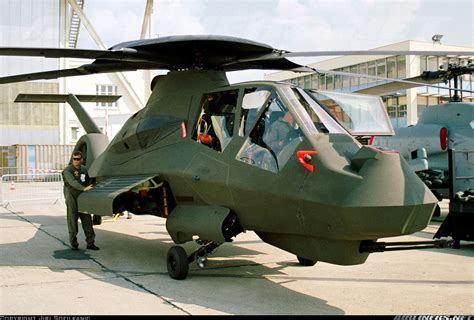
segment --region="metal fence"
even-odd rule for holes
[[[6,206],[14,202],[34,201],[45,200],[50,200],[55,202],[64,198],[63,193],[63,181],[61,173],[32,173],[30,174],[7,174],[2,176],[0,184],[0,203]]]
[[[60,173],[64,170],[62,169],[44,169],[28,168],[8,167],[0,167],[0,177],[4,175],[26,174],[39,173]]]

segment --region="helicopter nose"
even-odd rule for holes
[[[356,189],[349,194],[346,200],[346,206],[353,207],[359,206],[358,218],[352,227],[354,232],[358,232],[376,237],[383,237],[410,234],[425,228],[430,220],[437,203],[437,199],[400,155],[395,152],[387,152],[368,146],[364,146],[355,155],[351,161],[351,165],[363,179]]]

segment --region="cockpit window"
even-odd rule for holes
[[[380,98],[376,96],[357,94],[351,94],[335,92],[308,90],[304,90],[305,93],[328,113],[352,135],[356,136],[369,135],[393,135],[394,133],[385,108]]]
[[[244,162],[262,169],[270,171],[275,173],[281,170],[295,152],[296,148],[303,139],[303,133],[294,119],[292,115],[274,90],[266,103],[265,110],[258,119],[248,138],[237,155],[237,159]]]
[[[192,139],[199,143],[207,146],[221,153],[228,145],[233,135],[235,111],[237,103],[238,93],[238,89],[223,91],[204,94],[201,101],[201,107],[199,116],[195,127],[193,133]]]
[[[325,111],[323,110],[321,106],[304,91],[299,88],[291,87],[281,87],[280,89],[290,104],[292,110],[297,117],[303,127],[310,133],[325,133],[348,134],[348,132],[334,119]]]
[[[293,88],[293,91],[295,95],[298,100],[310,117],[315,126],[318,131],[318,132],[325,133],[329,133],[329,131],[316,113],[311,107],[307,100],[305,100],[302,94],[304,94],[305,93],[299,91],[297,88]]]
[[[242,110],[240,119],[239,136],[244,136],[248,133],[255,122],[257,118],[259,112],[263,106],[264,106],[271,94],[271,88],[265,87],[253,87],[251,88],[244,88],[244,94],[242,104]]]

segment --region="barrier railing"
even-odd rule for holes
[[[0,186],[0,203],[5,206],[6,206],[14,202],[16,202],[47,200],[57,201],[63,199],[63,181],[61,173],[32,173],[30,174],[6,174],[1,177]]]
[[[60,173],[64,170],[62,169],[43,169],[27,167],[0,167],[0,177],[4,175],[20,174],[41,173]]]

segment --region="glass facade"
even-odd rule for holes
[[[305,89],[330,90],[336,90],[340,91],[351,92],[366,88],[378,84],[382,83],[385,81],[375,79],[354,77],[339,75],[323,75],[311,74],[290,79],[285,81],[297,85]],[[380,77],[395,78],[404,78],[406,74],[405,60],[405,56],[397,56],[384,59],[380,59],[336,69],[334,71],[371,75]]]
[[[57,79],[48,81],[41,81],[14,83],[0,86],[0,145],[25,144],[59,144],[59,110],[58,104],[48,104],[14,103],[17,93],[59,93],[59,83]],[[60,1],[56,0],[0,0],[0,46],[11,47],[59,47],[60,39]],[[9,57],[1,56],[0,61],[0,76],[4,76],[59,69],[59,59],[49,59],[41,57]]]
[[[59,47],[60,27],[60,1],[54,0],[2,0],[0,3],[0,46],[37,47]],[[59,59],[52,59],[24,57],[0,57],[0,75],[7,75],[57,69],[59,68]]]

